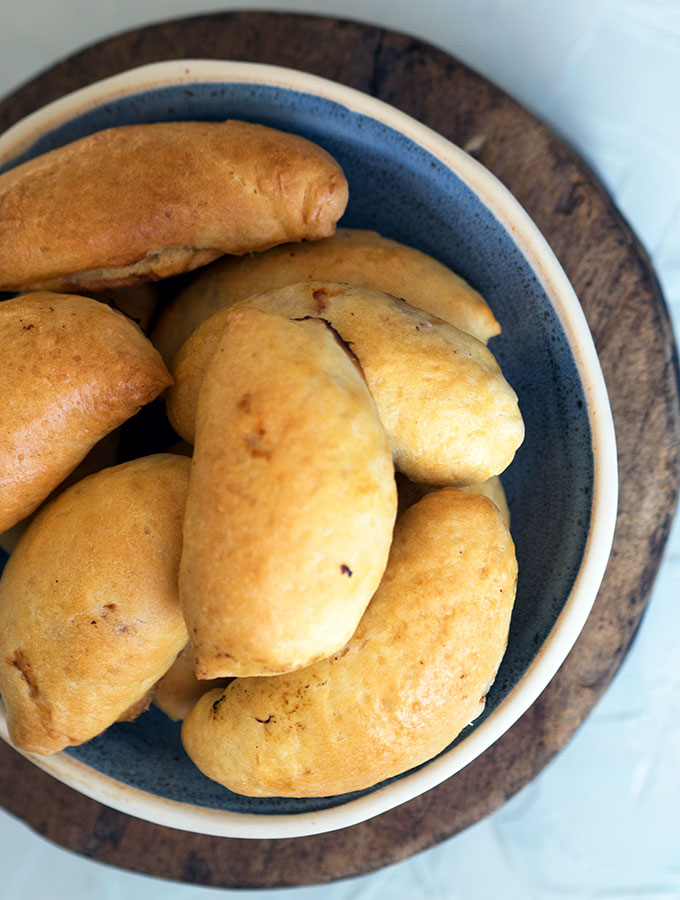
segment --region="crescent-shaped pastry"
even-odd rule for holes
[[[87,477],[61,494],[40,512],[19,541],[0,578],[0,693],[6,709],[10,737],[17,747],[43,755],[90,740],[143,701],[156,682],[165,674],[188,639],[179,601],[177,583],[183,519],[191,463],[186,457],[162,454],[128,462]]]
[[[0,355],[3,361],[2,388],[0,392],[0,533],[8,529],[34,511],[61,481],[74,469],[96,443],[157,396],[172,380],[156,350],[134,322],[105,304],[80,296],[38,292],[17,297],[0,303]]]
[[[205,694],[183,722],[182,739],[189,756],[207,776],[236,792],[250,796],[318,797],[361,790],[429,760],[444,749],[481,711],[505,650],[516,585],[517,570],[512,540],[494,504],[484,497],[450,488],[427,495],[398,520],[387,570],[381,584],[350,642],[338,653],[299,672],[266,679],[237,679],[225,688]]]
[[[335,160],[321,148],[303,138],[260,125],[237,121],[219,122],[170,122],[116,127],[79,139],[0,174],[0,290],[53,289],[63,291],[95,291],[169,277],[203,265],[224,253],[240,254],[268,248],[282,242],[318,239],[331,235],[348,199],[347,181]]]
[[[200,390],[192,471],[184,530],[184,545],[180,570],[180,594],[196,661],[196,673],[201,679],[239,675],[269,675],[300,668],[339,649],[353,633],[385,570],[396,512],[396,488],[388,441],[363,378],[347,352],[324,322],[317,320],[295,322],[254,309],[228,310],[226,325]]]
[[[235,305],[276,312],[294,319],[309,316],[326,319],[356,354],[390,440],[396,468],[416,482],[444,485],[463,485],[482,482],[506,469],[524,438],[524,427],[516,396],[489,350],[481,342],[438,318],[386,294],[359,287],[322,282],[311,282],[293,285],[254,296]],[[174,387],[167,393],[167,409],[172,424],[185,440],[192,442],[197,398],[203,374],[214,354],[230,307],[224,308],[203,323],[178,352],[173,365]]]

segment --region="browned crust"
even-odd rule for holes
[[[17,747],[44,755],[94,738],[116,720],[129,720],[143,711],[157,682],[166,673],[188,638],[178,598],[177,577],[181,547],[181,530],[191,462],[180,456],[160,454],[125,463],[94,474],[71,487],[41,511],[26,531],[6,566],[0,584],[0,686],[11,740]]]
[[[396,493],[389,444],[365,382],[325,324],[316,319],[296,323],[254,308],[227,310],[228,321],[201,390],[191,482],[184,523],[184,539],[179,580],[183,609],[196,659],[195,672],[200,679],[246,675],[270,675],[302,667],[339,649],[350,637],[381,579],[387,560],[396,510]]]
[[[172,380],[158,353],[133,321],[104,304],[85,297],[37,291],[0,303],[0,350],[4,362],[3,403],[0,412],[0,531],[5,531],[30,514],[69,475],[96,443],[156,397]]]
[[[428,494],[402,516],[396,527],[389,562],[381,583],[357,629],[345,647],[327,659],[294,673],[270,678],[242,678],[203,696],[185,719],[181,737],[189,756],[206,775],[236,792],[251,796],[323,797],[361,789],[416,766],[440,752],[483,710],[485,697],[505,651],[516,587],[517,569],[513,542],[494,504],[486,497],[448,488]]]
[[[288,241],[313,240],[331,235],[348,199],[347,182],[338,164],[323,149],[298,136],[250,123],[232,121],[161,123],[107,129],[40,156],[0,176],[0,289],[13,290],[47,286],[61,289],[99,289],[167,277],[199,266],[223,253],[242,254]]]

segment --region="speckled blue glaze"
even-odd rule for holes
[[[456,175],[411,140],[379,122],[319,97],[276,87],[241,84],[219,86],[212,83],[152,90],[101,106],[45,135],[16,163],[111,125],[170,120],[241,118],[300,133],[326,148],[341,163],[350,184],[350,203],[341,225],[369,228],[431,254],[464,276],[485,296],[504,329],[489,345],[518,394],[526,426],[527,439],[503,478],[511,510],[520,576],[507,653],[487,699],[486,718],[522,676],[550,631],[569,594],[582,557],[589,526],[593,480],[591,432],[576,366],[561,324],[536,276],[503,227]],[[205,778],[190,762],[180,744],[179,727],[153,708],[133,723],[113,725],[104,735],[67,753],[120,781],[164,797],[216,809],[266,813],[310,812],[337,805],[364,792],[325,799],[252,799],[235,795]]]

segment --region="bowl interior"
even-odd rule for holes
[[[580,566],[590,524],[594,468],[591,431],[585,399],[575,361],[559,318],[538,278],[502,224],[456,174],[420,145],[377,119],[351,111],[339,102],[302,91],[270,85],[214,82],[153,88],[104,104],[46,133],[7,167],[85,135],[113,125],[172,120],[240,118],[299,133],[325,147],[341,163],[350,184],[350,202],[341,225],[368,228],[429,253],[469,280],[486,298],[504,329],[489,345],[519,397],[528,436],[502,480],[508,496],[519,565],[519,584],[507,652],[488,698],[485,713],[457,739],[461,741],[498,707],[534,660],[566,602]],[[318,799],[254,799],[235,795],[204,777],[189,760],[180,744],[179,727],[153,708],[133,723],[117,724],[95,740],[64,752],[123,783],[165,798],[214,809],[267,814],[309,812],[336,806],[361,794]],[[0,550],[0,569],[6,559]]]

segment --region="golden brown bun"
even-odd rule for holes
[[[484,482],[460,487],[459,489],[466,492],[477,493],[487,497],[495,503],[507,528],[510,529],[510,511],[501,481],[497,475]],[[397,473],[396,478],[398,498],[398,515],[419,501],[426,494],[439,489],[437,486],[414,483],[401,473]]]
[[[0,175],[0,290],[15,290],[40,287],[66,291],[99,290],[163,278],[196,268],[224,253],[240,254],[285,242],[326,237],[332,232],[347,203],[347,183],[339,166],[325,151],[305,139],[259,125],[230,121],[161,123],[118,127],[101,131],[36,158]]]
[[[175,721],[183,720],[189,711],[201,696],[209,691],[226,686],[230,679],[198,680],[194,672],[194,657],[191,645],[187,645],[155,688],[152,697],[152,702],[170,718]]]
[[[0,693],[6,708],[10,737],[18,748],[47,755],[96,736],[139,701],[168,669],[188,639],[177,592],[182,523],[191,462],[183,457],[164,454],[128,462],[92,475],[67,490],[39,513],[19,542],[0,579]]]
[[[255,307],[295,318],[314,316],[327,320],[356,354],[390,440],[396,467],[418,483],[466,485],[481,482],[501,473],[510,464],[525,432],[516,397],[489,350],[479,341],[434,316],[383,293],[359,287],[311,281],[278,289],[239,302],[236,307]],[[167,394],[167,412],[174,427],[185,440],[192,442],[197,396],[203,374],[214,353],[228,313],[228,306],[202,324],[176,355],[173,366],[174,386]]]
[[[334,652],[348,640],[379,583],[387,561],[396,510],[396,489],[388,442],[361,374],[325,323],[317,320],[295,322],[254,309],[229,310],[224,331],[200,390],[196,439],[184,530],[184,543],[180,571],[180,594],[196,660],[196,674],[201,679],[237,675],[264,675],[293,670]]]
[[[421,764],[443,750],[481,711],[505,649],[517,577],[513,543],[495,506],[487,498],[448,488],[428,495],[401,517],[396,527],[389,563],[380,587],[346,648],[330,658],[293,674],[263,679],[237,679],[225,689],[207,693],[185,719],[181,737],[188,755],[207,776],[236,792],[252,796],[326,796],[362,789]]]
[[[50,503],[61,492],[84,478],[116,463],[120,439],[120,429],[116,429],[96,444],[78,465],[54,490],[43,503]],[[13,551],[19,539],[28,527],[34,514],[22,520],[8,530],[0,534],[0,547],[9,553]]]
[[[0,400],[0,532],[8,529],[35,510],[99,440],[139,410],[172,382],[158,353],[136,325],[122,314],[89,298],[38,291],[0,303],[0,355],[3,361],[2,392]]]
[[[435,315],[485,343],[501,330],[492,312],[480,294],[457,275],[430,256],[370,231],[339,228],[335,235],[311,244],[283,245],[253,256],[222,259],[205,269],[163,310],[151,338],[169,367],[174,355],[200,324],[220,309],[237,301],[269,290],[304,281],[324,281],[348,283],[381,291],[406,300],[409,304]]]

